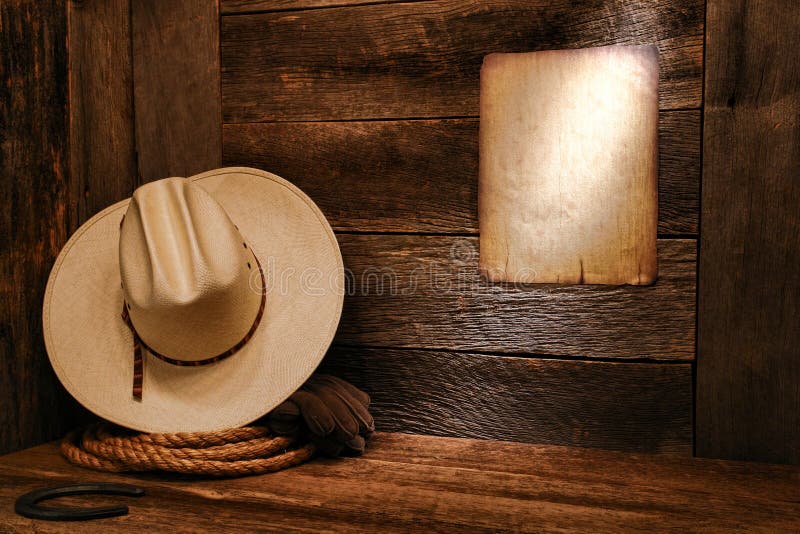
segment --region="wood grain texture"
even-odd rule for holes
[[[223,14],[236,14],[260,12],[292,10],[314,8],[319,8],[351,6],[380,3],[405,2],[422,1],[420,0],[221,0],[220,5],[220,12]]]
[[[225,165],[244,165],[265,169],[284,177],[305,191],[320,207],[334,229],[348,231],[431,232],[462,232],[477,233],[477,143],[478,119],[459,120],[237,124],[223,126],[223,161]]]
[[[71,219],[68,143],[67,42],[66,7],[64,1],[14,0],[0,3],[0,174],[4,177],[0,181],[0,314],[0,453],[25,447],[57,437],[72,423],[66,392],[60,387],[47,358],[42,337],[41,304],[50,267],[74,223]]]
[[[359,531],[404,532],[421,530],[434,532],[563,531],[595,532],[660,531],[745,531],[790,532],[800,528],[800,471],[788,466],[716,461],[664,455],[635,454],[575,448],[384,433],[375,434],[363,457],[334,460],[317,459],[298,467],[267,475],[226,480],[198,479],[150,474],[122,475],[99,473],[66,464],[52,443],[0,458],[0,530],[74,532],[75,524],[45,523],[14,515],[10,504],[18,494],[41,487],[44,479],[50,484],[97,481],[131,483],[145,487],[146,495],[137,499],[92,497],[93,505],[125,502],[131,508],[128,516],[80,523],[81,532],[150,532],[191,530],[223,532],[260,531]],[[83,498],[61,499],[62,504],[86,504]]]
[[[703,13],[703,0],[662,0],[645,5],[617,0],[598,1],[458,0],[380,5],[223,17],[221,31],[223,117],[225,122],[460,116],[478,114],[479,71],[484,55],[493,52],[513,52],[619,44],[657,44],[661,56],[660,109],[697,108],[701,102]]]
[[[105,207],[131,195],[137,184],[136,156],[135,151],[131,35],[130,0],[90,0],[81,2],[70,1],[68,5],[70,125],[70,171],[71,189],[74,193],[70,203],[72,220],[80,224]],[[77,224],[70,231],[77,229]]]
[[[134,60],[134,81],[136,140],[139,171],[143,182],[171,176],[188,176],[221,166],[221,132],[218,5],[216,0],[185,2],[178,0],[137,0],[132,3],[132,36]]]
[[[659,218],[658,229],[659,235],[697,235],[700,205],[700,170],[701,110],[686,110],[659,114],[659,167],[658,206]]]
[[[660,277],[655,285],[647,287],[489,284],[479,278],[477,264],[478,240],[470,237],[384,235],[338,235],[349,284],[336,340],[340,343],[373,346],[467,350],[597,358],[641,358],[671,360],[693,360],[694,353],[696,240],[659,240]]]
[[[330,350],[322,365],[324,371],[347,379],[372,395],[370,410],[379,429],[386,431],[549,444],[570,445],[629,451],[692,454],[692,380],[690,364],[625,363],[554,360],[431,351],[338,347]]]
[[[343,231],[457,233],[477,234],[478,118],[444,120],[234,124],[223,126],[223,164],[251,166],[271,171],[289,180],[309,194],[322,209],[334,229]],[[659,116],[659,234],[696,235],[699,205],[700,110],[662,112]]]
[[[800,245],[800,136],[800,6],[795,1],[756,2],[712,0],[708,7],[708,25],[704,141],[697,389],[697,454],[705,456],[800,463],[800,274],[797,263]]]

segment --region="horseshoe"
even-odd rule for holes
[[[135,497],[140,497],[145,494],[144,489],[133,485],[108,483],[99,483],[95,484],[73,484],[44,488],[32,491],[21,496],[15,501],[15,513],[29,518],[56,521],[75,521],[114,517],[128,514],[129,509],[127,505],[82,508],[78,507],[41,507],[38,503],[45,500],[66,496],[95,494],[120,495]]]

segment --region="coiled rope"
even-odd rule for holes
[[[105,423],[97,423],[68,434],[61,443],[61,453],[70,463],[100,471],[121,472],[135,472],[156,470],[221,477],[253,475],[277,471],[303,463],[314,455],[316,448],[312,443],[300,443],[296,436],[273,436],[268,428],[258,426],[235,428],[212,432],[159,434],[136,433]]]

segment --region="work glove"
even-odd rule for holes
[[[274,433],[284,435],[306,432],[322,454],[333,457],[345,455],[358,455],[364,452],[367,440],[374,431],[374,420],[368,410],[370,399],[368,395],[351,384],[339,378],[324,374],[314,374],[303,386],[267,415],[267,424]]]

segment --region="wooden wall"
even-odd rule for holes
[[[706,76],[703,178],[703,227],[699,299],[700,305],[697,381],[697,454],[707,456],[800,464],[800,215],[800,3],[790,0],[757,3],[741,0],[709,1],[707,59],[710,66]]]
[[[371,393],[380,429],[689,454],[692,449],[692,365],[694,360],[696,244],[699,209],[700,136],[704,6],[702,0],[663,0],[635,6],[621,0],[575,2],[438,0],[410,3],[306,0],[276,2],[87,0],[54,6],[55,37],[70,44],[68,57],[62,47],[53,102],[61,106],[55,129],[59,134],[56,167],[23,186],[39,195],[51,190],[43,212],[62,216],[44,254],[25,253],[34,267],[4,255],[4,264],[32,280],[38,293],[3,287],[21,297],[4,311],[12,332],[6,337],[3,382],[11,384],[21,373],[46,393],[27,387],[3,393],[19,413],[40,404],[29,432],[23,420],[9,421],[5,451],[57,436],[75,421],[76,406],[55,383],[43,351],[39,315],[41,292],[52,260],[68,234],[92,214],[150,180],[226,165],[251,165],[278,173],[303,188],[320,206],[335,229],[353,282],[337,337],[323,368],[343,375]],[[482,57],[489,52],[655,42],[661,53],[659,280],[653,287],[517,286],[483,283],[477,275],[477,174],[478,78]],[[28,219],[37,225],[19,241],[48,234],[51,225],[31,212]],[[35,27],[29,18],[15,13],[21,25]]]
[[[77,409],[54,375],[45,354],[41,328],[41,305],[48,273],[56,256],[77,223],[70,208],[73,191],[69,170],[66,12],[63,0],[17,0],[0,3],[0,233],[0,454],[51,439],[67,429],[62,421],[73,418]]]
[[[84,0],[80,2],[13,0],[2,5],[2,74],[11,81],[0,88],[2,197],[2,257],[0,397],[0,453],[53,438],[86,416],[59,386],[49,367],[41,340],[40,301],[49,267],[68,235],[97,210],[128,195],[145,181],[227,165],[252,165],[280,174],[300,186],[318,203],[334,227],[352,278],[339,333],[323,366],[371,392],[380,429],[688,454],[693,446],[693,368],[695,361],[697,243],[699,231],[705,1],[701,0],[657,0],[637,3],[620,0],[436,0],[405,2],[350,0]],[[482,57],[487,53],[612,44],[657,43],[660,53],[659,281],[652,287],[554,286],[487,284],[477,277],[477,174],[478,78]],[[713,1],[708,11],[715,30],[745,36],[748,18]],[[790,104],[775,139],[794,139],[797,103],[780,96],[792,79],[775,78],[770,98]],[[790,340],[799,341],[796,327],[786,326],[778,352],[784,369],[797,379]],[[704,171],[716,181],[703,195],[724,202],[729,186],[706,155]],[[709,90],[719,79],[706,75],[707,117],[730,99],[730,90]],[[779,389],[779,375],[757,382],[783,407],[797,389]],[[754,71],[726,75],[723,51],[710,56],[720,80],[755,80]],[[706,130],[706,144],[724,155],[727,123],[714,122],[716,130]],[[782,209],[764,229],[780,230],[797,202],[790,190]],[[704,205],[703,228],[722,228],[726,217]],[[797,428],[797,410],[786,409],[770,429]],[[776,294],[759,290],[742,296],[767,307]],[[753,249],[753,273],[766,273],[767,257]],[[772,289],[798,285],[771,269]],[[732,289],[708,283],[701,300]],[[708,279],[730,259],[716,252]],[[763,449],[752,447],[738,457],[764,458]],[[764,403],[747,415],[752,421],[769,411]],[[733,450],[700,446],[701,453],[728,454]],[[791,446],[767,458],[792,459]],[[781,249],[787,262],[795,242],[784,241]],[[731,380],[716,395],[718,399],[741,381]],[[792,314],[782,307],[775,320],[789,321]],[[745,131],[752,122],[736,119],[733,125]],[[776,170],[774,187],[789,187]],[[719,436],[697,432],[710,444]],[[759,49],[761,59],[780,55]],[[741,37],[740,48],[758,42]],[[790,68],[789,57],[774,69]],[[751,208],[762,214],[769,203]]]
[[[50,366],[42,338],[41,305],[49,270],[68,236],[97,211],[128,196],[143,182],[170,175],[185,175],[220,166],[221,123],[219,110],[218,9],[214,2],[102,0],[66,1],[11,0],[0,5],[1,60],[0,111],[0,167],[3,172],[0,193],[2,204],[0,266],[2,270],[0,374],[0,454],[60,437],[70,428],[91,418],[61,387]],[[192,95],[194,99],[168,99],[164,95]],[[202,34],[205,38],[196,50],[190,47]],[[134,92],[134,77],[140,90]],[[164,48],[159,42],[176,46]]]
[[[353,282],[333,349],[326,359],[325,368],[346,377],[372,393],[380,427],[391,430],[690,454],[692,450],[692,364],[694,360],[696,249],[698,228],[704,7],[702,0],[665,0],[645,3],[506,0],[441,0],[407,3],[323,1],[248,2],[222,0],[220,38],[224,165],[250,165],[274,171],[303,188],[320,206],[337,232],[346,266],[353,271]],[[481,282],[477,273],[477,151],[479,71],[483,56],[491,52],[653,42],[661,53],[659,280],[654,287],[511,286]]]

